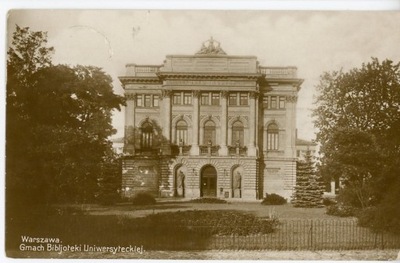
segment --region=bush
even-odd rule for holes
[[[283,197],[277,194],[273,194],[275,193],[271,194],[266,194],[266,196],[261,203],[263,205],[282,205],[287,203],[287,200]]]
[[[323,205],[328,206],[334,205],[337,204],[336,200],[335,200],[332,198],[325,197],[324,199],[323,197]]]
[[[194,199],[189,202],[193,203],[227,203],[227,201],[222,199],[214,198],[196,198],[198,199]]]
[[[340,204],[335,204],[337,205],[332,205],[327,207],[326,214],[335,216],[344,217],[348,217],[355,216],[357,212],[357,209],[351,206],[342,205]]]
[[[359,226],[371,228],[374,231],[378,232],[385,231],[396,234],[400,234],[400,218],[394,214],[398,208],[392,207],[379,206],[377,207],[370,207],[362,210],[357,214],[358,222]]]
[[[154,197],[150,194],[146,193],[137,193],[132,200],[132,204],[135,205],[152,205],[156,203],[156,201]]]

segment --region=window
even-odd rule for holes
[[[263,99],[263,105],[264,109],[267,109],[268,108],[268,104],[269,96],[264,96]]]
[[[142,97],[141,93],[140,95],[137,95],[136,102],[136,106],[139,107],[143,107]]]
[[[204,144],[208,144],[210,142],[213,144],[211,145],[215,145],[216,141],[216,130],[215,123],[212,121],[210,120],[206,122],[204,126],[204,137],[203,142]]]
[[[151,95],[144,95],[144,107],[150,107],[152,106],[151,101]]]
[[[244,146],[244,129],[243,125],[241,121],[237,121],[233,123],[232,128],[232,146],[236,146],[238,142],[240,146]]]
[[[245,106],[243,105],[248,105],[248,94],[246,93],[240,93],[240,105]]]
[[[153,98],[153,106],[155,107],[159,107],[159,96],[158,95],[154,95]]]
[[[278,150],[279,144],[279,131],[278,126],[274,123],[273,123],[269,125],[267,129],[267,150]]]
[[[184,105],[188,105],[192,104],[192,94],[187,92],[184,93],[183,103]]]
[[[279,98],[279,107],[280,109],[284,109],[285,107],[285,97],[281,96]]]
[[[201,93],[201,105],[209,105],[209,94],[207,93]]]
[[[271,96],[271,109],[277,109],[277,97],[275,96]]]
[[[219,105],[220,103],[220,94],[218,93],[212,93],[212,96],[211,105]]]
[[[235,93],[230,93],[229,96],[229,105],[233,106],[236,105],[237,105],[237,94]]]
[[[181,103],[181,93],[174,93],[173,96],[173,104],[176,105],[180,105]]]
[[[178,145],[182,143],[184,145],[186,145],[188,142],[188,138],[187,134],[188,132],[188,128],[187,123],[183,120],[181,120],[177,122],[176,127],[176,142]]]
[[[141,148],[144,149],[149,149],[152,147],[153,141],[153,126],[149,123],[147,122],[143,124],[141,128]]]

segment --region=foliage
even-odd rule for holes
[[[102,174],[102,169],[108,161],[114,157],[108,137],[115,132],[111,124],[111,111],[119,108],[124,102],[123,98],[113,93],[111,77],[105,74],[100,68],[89,66],[80,66],[52,65],[51,60],[52,47],[46,47],[47,40],[45,32],[34,32],[26,28],[16,27],[8,53],[7,68],[7,124],[6,135],[7,141],[6,150],[7,192],[8,204],[14,204],[68,202],[92,202],[99,187],[97,177]]]
[[[356,211],[358,210],[351,206],[348,206],[340,204],[334,204],[336,205],[331,205],[327,207],[326,208],[326,212],[328,215],[332,215],[342,217],[351,217],[356,215]]]
[[[198,199],[194,199],[189,202],[193,203],[227,203],[227,201],[222,199],[216,198],[196,198]]]
[[[277,227],[279,222],[276,218],[264,220],[256,217],[255,215],[234,211],[201,210],[201,211],[193,210],[195,211],[187,211],[169,212],[153,214],[146,217],[138,219],[141,226],[175,225],[181,227],[189,226],[192,227],[202,227],[207,228],[211,231],[210,233],[214,235],[240,235],[244,236],[252,234],[265,234],[273,232]]]
[[[362,64],[361,68],[355,68],[347,72],[340,71],[329,73],[324,73],[317,88],[316,107],[313,114],[316,119],[315,124],[318,129],[317,140],[321,145],[320,151],[322,155],[321,162],[321,173],[328,178],[341,179],[344,188],[339,191],[339,200],[345,204],[366,209],[364,218],[385,218],[384,222],[391,225],[389,228],[397,229],[399,223],[393,218],[394,214],[389,208],[399,207],[399,199],[393,198],[399,191],[393,185],[400,185],[399,169],[400,159],[400,90],[400,64],[389,60],[379,61],[374,57],[370,62]]]
[[[336,200],[335,200],[332,198],[324,197],[323,200],[323,204],[324,206],[328,206],[337,204]]]
[[[306,159],[297,161],[297,165],[296,172],[297,170],[296,179],[296,184],[292,202],[295,207],[322,207],[322,199],[323,191],[324,187],[322,179],[316,174],[310,151],[307,151],[304,157]]]
[[[132,200],[132,204],[135,205],[152,205],[156,203],[156,201],[154,197],[150,194],[143,192],[144,193],[139,193],[134,196]]]
[[[263,205],[282,205],[287,203],[287,200],[283,197],[277,194],[273,193],[271,194],[266,194],[266,196],[261,203]]]

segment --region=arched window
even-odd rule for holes
[[[274,123],[271,124],[267,126],[267,150],[278,150],[279,144],[279,130],[278,126]]]
[[[183,120],[181,120],[177,122],[176,127],[176,143],[179,144],[181,143],[185,145],[188,143],[188,128],[187,123]]]
[[[234,122],[232,126],[232,145],[235,146],[238,142],[240,146],[244,146],[244,128],[242,122],[238,120],[239,121]]]
[[[153,142],[153,127],[149,122],[145,122],[142,126],[141,129],[142,133],[141,138],[141,148],[143,149],[147,149],[152,148]]]
[[[211,142],[214,146],[216,143],[216,129],[215,124],[213,121],[209,120],[204,125],[204,138],[203,143],[206,144],[211,141]]]

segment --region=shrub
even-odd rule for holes
[[[325,197],[324,199],[323,197],[323,205],[328,206],[334,205],[337,204],[336,200],[332,198]]]
[[[196,198],[198,199],[194,199],[189,202],[196,203],[227,203],[227,201],[222,199],[214,198]]]
[[[338,204],[334,205],[332,205],[327,207],[326,214],[335,216],[344,217],[348,217],[355,216],[357,211],[355,207]]]
[[[266,196],[261,203],[263,205],[282,205],[287,203],[287,200],[283,197],[277,194],[273,194],[275,193],[271,194],[266,194]]]
[[[146,193],[137,193],[132,200],[132,204],[135,205],[152,205],[156,203],[156,201],[154,197],[150,194]]]
[[[358,221],[359,226],[371,228],[375,232],[385,231],[396,234],[400,234],[400,218],[394,214],[398,208],[392,207],[379,206],[375,207],[369,207],[360,211],[357,215]],[[391,211],[384,211],[389,209]]]

